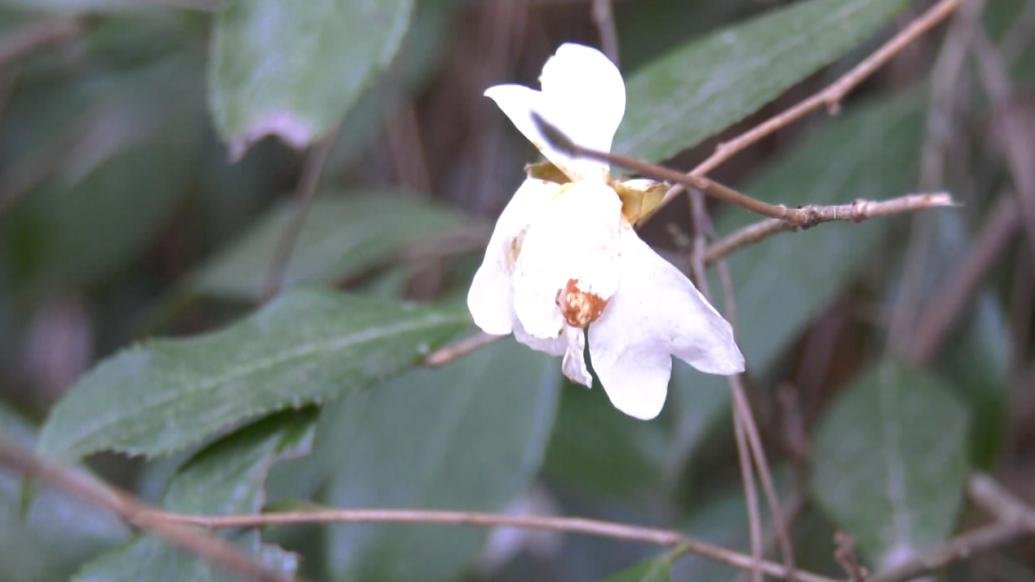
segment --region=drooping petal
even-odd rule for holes
[[[474,276],[467,298],[468,306],[475,324],[486,333],[504,335],[512,331],[513,310],[512,305],[512,277],[525,232],[531,222],[548,204],[561,186],[555,183],[529,177],[522,183],[500,215],[486,249],[483,261]]]
[[[543,339],[529,335],[524,329],[519,321],[515,321],[513,328],[514,336],[517,341],[535,350],[555,356],[563,356],[562,363],[562,373],[572,381],[588,387],[592,387],[592,378],[584,358],[585,344],[584,330],[566,325],[561,334],[555,338]]]
[[[610,60],[596,49],[566,42],[560,47],[544,66],[540,79],[542,91],[536,91],[527,87],[509,84],[490,87],[484,94],[495,101],[520,132],[526,136],[545,157],[561,169],[572,180],[605,180],[609,171],[608,166],[598,161],[572,158],[563,152],[550,147],[533,120],[531,113],[536,112],[577,144],[602,151],[609,151],[615,133],[624,113],[625,103],[625,89],[621,74]]]
[[[558,304],[558,296],[561,291],[574,289],[588,297],[607,302],[618,288],[621,221],[621,204],[614,191],[603,183],[587,182],[564,184],[549,207],[526,231],[513,279],[513,297],[514,313],[529,334],[542,339],[559,337],[566,320]]]
[[[592,387],[593,379],[590,373],[585,360],[585,334],[583,329],[570,326],[566,326],[563,336],[567,339],[566,349],[562,361],[562,373],[572,381],[590,388]]]
[[[625,413],[640,419],[654,418],[663,407],[671,371],[671,355],[677,356],[703,372],[728,376],[744,370],[744,359],[734,340],[731,327],[681,272],[651,250],[630,227],[622,230],[621,280],[618,290],[601,316],[589,329],[590,354],[594,369],[613,404]]]

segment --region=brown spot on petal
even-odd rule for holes
[[[514,269],[521,252],[525,231],[522,231],[508,242],[505,250],[507,266],[510,271]]]
[[[557,297],[557,303],[567,323],[575,327],[582,328],[598,318],[607,304],[606,300],[595,294],[580,290],[575,279],[569,279],[564,289],[559,291]]]

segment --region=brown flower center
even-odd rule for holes
[[[569,279],[565,287],[557,293],[557,303],[567,323],[575,327],[582,328],[598,318],[607,304],[606,300],[595,294],[580,290],[575,279]]]

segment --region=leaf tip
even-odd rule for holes
[[[254,121],[242,132],[238,133],[229,143],[229,160],[234,163],[240,160],[251,145],[268,136],[275,136],[294,149],[302,150],[316,140],[316,132],[311,125],[294,114],[286,111],[275,111],[265,115]]]

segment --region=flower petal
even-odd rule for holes
[[[614,190],[602,183],[573,182],[561,186],[555,200],[529,228],[525,235],[513,279],[513,302],[515,315],[529,335],[544,339],[559,337],[566,320],[557,304],[559,292],[572,284],[580,291],[607,302],[618,288],[621,221],[621,204]]]
[[[563,356],[562,363],[562,373],[572,381],[592,388],[592,377],[586,364],[584,355],[585,347],[585,335],[582,329],[569,326],[565,326],[564,330],[558,337],[547,339],[537,338],[528,334],[521,325],[520,321],[515,321],[513,328],[514,336],[517,341],[535,350],[555,356]]]
[[[651,250],[630,227],[622,230],[621,284],[600,318],[589,327],[590,353],[594,369],[613,404],[627,414],[642,419],[654,418],[663,407],[671,371],[671,355],[675,355],[704,372],[725,375],[735,374],[744,371],[744,359],[734,340],[731,327],[681,272]]]
[[[624,113],[625,103],[625,88],[620,72],[604,55],[595,49],[575,44],[567,43],[560,47],[544,66],[540,79],[542,91],[536,91],[527,87],[509,84],[490,87],[484,94],[495,101],[520,132],[528,138],[542,154],[573,180],[605,180],[610,170],[606,164],[593,160],[573,158],[549,146],[549,141],[539,130],[531,115],[533,110],[579,145],[608,152],[615,133]]]
[[[544,65],[540,80],[542,91],[553,112],[559,115],[558,128],[579,145],[603,151],[610,151],[613,138],[624,114],[626,96],[624,81],[617,67],[601,52],[591,47],[565,42]]]
[[[567,346],[562,361],[562,373],[572,381],[591,389],[593,380],[585,361],[585,334],[583,329],[570,326],[566,326],[564,336],[567,340]]]
[[[505,335],[512,331],[513,310],[512,305],[512,278],[522,238],[531,221],[547,206],[561,186],[555,183],[529,178],[522,183],[500,215],[486,249],[483,261],[473,279],[467,298],[468,307],[477,326],[488,334]]]

